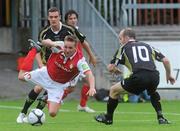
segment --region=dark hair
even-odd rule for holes
[[[123,35],[126,36],[131,37],[129,38],[134,38],[135,40],[136,36],[135,31],[133,29],[129,28],[125,28],[123,32]]]
[[[56,7],[52,7],[48,9],[48,13],[51,12],[58,12],[60,16],[60,10]]]
[[[71,35],[67,35],[64,39],[64,41],[68,41],[77,43],[77,40],[75,36]]]
[[[78,20],[78,13],[74,10],[71,10],[67,11],[64,18],[67,23],[68,18],[70,15],[75,14]]]

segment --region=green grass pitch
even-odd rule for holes
[[[83,112],[77,112],[76,108],[78,103],[77,101],[66,101],[62,106],[60,111],[58,115],[54,118],[49,117],[48,114],[47,109],[43,110],[46,114],[46,122],[41,126],[32,126],[28,124],[16,124],[16,118],[20,110],[21,105],[22,107],[23,101],[21,100],[14,101],[0,101],[0,131],[180,131],[180,101],[162,101],[162,105],[165,117],[169,119],[173,123],[169,125],[159,125],[157,122],[155,113],[150,103],[140,103],[136,104],[128,103],[119,103],[119,104],[114,117],[114,124],[109,126],[110,125],[105,125],[101,123],[97,123],[93,118],[95,115],[106,111],[106,103],[102,103],[93,101],[91,101],[87,104],[98,112],[90,114]]]

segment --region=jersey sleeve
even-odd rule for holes
[[[75,34],[81,43],[83,43],[86,37],[85,35],[81,33],[78,29],[75,28]]]
[[[78,61],[77,65],[78,69],[80,72],[81,73],[83,73],[84,75],[85,72],[90,70],[90,68],[84,57]]]
[[[156,60],[161,62],[162,60],[165,56],[158,50],[153,47],[152,48],[154,56],[154,57]]]
[[[115,64],[116,62],[116,55],[118,54],[118,50],[117,50],[110,62],[110,64]]]
[[[125,62],[124,54],[124,50],[121,46],[116,52],[113,57],[111,61],[110,62],[111,64],[115,64],[117,66],[120,64],[124,64]]]
[[[78,38],[81,43],[83,43],[86,37],[86,36],[79,31],[79,30],[74,27],[67,25],[63,24],[64,26],[68,28],[69,32],[70,35],[74,35]]]
[[[46,32],[49,28],[49,25],[48,25],[45,27],[39,32],[38,37],[38,41],[40,41],[41,42],[44,38],[45,40]]]

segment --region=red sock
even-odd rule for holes
[[[81,92],[81,96],[80,105],[83,107],[85,107],[88,99],[88,95],[86,95],[89,89],[89,86],[87,84],[83,84],[83,86]]]
[[[37,52],[35,48],[32,48],[28,53],[23,62],[22,67],[21,65],[20,70],[29,71],[31,71],[33,67],[34,58],[35,58]]]

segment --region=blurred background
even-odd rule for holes
[[[108,90],[113,83],[121,79],[124,76],[113,76],[107,72],[106,67],[113,55],[120,45],[118,41],[118,34],[121,29],[125,27],[132,27],[136,32],[137,40],[143,41],[157,48],[161,51],[171,60],[172,72],[176,80],[176,84],[172,86],[172,85],[166,83],[164,70],[162,64],[156,63],[161,73],[161,79],[158,91],[161,93],[162,99],[172,100],[176,99],[180,99],[180,78],[179,74],[180,68],[180,52],[179,54],[180,46],[180,0],[0,0],[0,99],[18,99],[26,96],[29,91],[32,87],[32,85],[18,81],[17,77],[19,65],[22,63],[22,58],[27,54],[29,45],[27,39],[31,38],[37,41],[38,33],[42,27],[46,26],[48,22],[47,19],[47,12],[50,7],[54,6],[60,9],[62,16],[62,21],[64,21],[64,15],[67,10],[72,9],[76,10],[79,15],[79,23],[80,31],[87,36],[87,39],[91,45],[92,48],[98,59],[98,64],[96,68],[92,67],[96,80],[96,89],[106,89]],[[78,98],[78,86],[76,92],[71,95],[74,98]],[[119,67],[127,74],[128,70],[123,67]],[[36,69],[36,62],[35,67]]]

